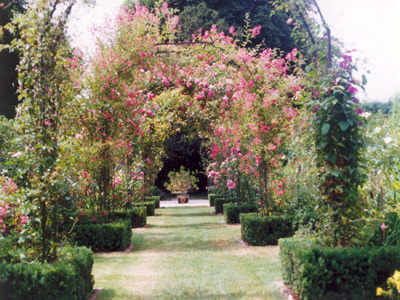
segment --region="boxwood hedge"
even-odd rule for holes
[[[278,239],[280,238],[293,236],[295,232],[295,228],[293,228],[293,223],[295,219],[293,216],[277,216],[263,217],[258,214],[254,213],[255,214],[240,214],[240,218],[242,239],[252,245],[260,246],[269,245],[278,245]]]
[[[376,291],[377,287],[384,287],[386,281],[400,265],[400,248],[392,246],[379,246],[359,248],[335,248],[321,247],[314,241],[295,238],[279,239],[281,261],[284,280],[290,285],[298,296],[305,300],[334,300],[338,299],[349,300],[375,299]]]
[[[160,201],[161,197],[159,196],[149,196],[145,198],[148,201],[154,201],[155,203],[155,207],[156,209],[160,208]]]
[[[147,211],[147,216],[154,216],[155,214],[155,201],[146,201],[144,202],[137,202],[131,203],[131,208],[140,207],[146,207]]]
[[[133,208],[129,210],[117,210],[113,212],[110,216],[110,218],[114,220],[119,219],[130,219],[131,221],[132,228],[142,227],[146,226],[147,222],[147,208],[145,207],[136,207],[138,208]]]
[[[223,209],[225,221],[228,224],[235,224],[240,223],[239,215],[242,213],[254,213],[258,212],[258,207],[256,204],[252,203],[239,204],[231,203],[227,203],[223,204]]]
[[[229,201],[224,198],[214,198],[214,205],[215,213],[218,214],[223,214],[223,206],[225,203],[229,203]]]
[[[85,247],[67,247],[59,251],[58,261],[49,263],[27,262],[24,261],[14,262],[3,260],[0,263],[0,295],[2,300],[20,300],[24,299],[37,300],[86,300],[92,292],[94,283],[92,272],[93,262],[93,252]]]
[[[79,246],[85,246],[91,248],[94,252],[107,251],[118,251],[125,250],[129,245],[131,241],[131,219],[120,219],[110,223],[100,224],[78,224],[74,226],[72,240]]]

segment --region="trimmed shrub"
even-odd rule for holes
[[[147,223],[147,211],[146,207],[136,207],[138,208],[133,208],[129,210],[120,210],[114,211],[110,217],[112,220],[121,219],[130,219],[131,221],[132,228],[144,227]]]
[[[61,250],[58,261],[50,263],[42,263],[35,262],[29,263],[25,262],[9,263],[3,260],[0,264],[0,294],[2,300],[17,300],[22,299],[39,300],[51,300],[55,299],[62,300],[84,300],[88,298],[92,292],[94,283],[92,274],[93,260],[93,252],[84,247],[68,247]]]
[[[214,200],[216,196],[217,198],[217,194],[208,194],[209,203],[210,207],[213,207],[214,205]]]
[[[223,214],[223,204],[228,203],[230,202],[224,199],[226,198],[214,198],[214,202],[215,212],[217,214]]]
[[[260,246],[269,245],[277,245],[279,238],[289,237],[293,236],[296,230],[293,227],[294,216],[279,216],[263,217],[258,214],[240,214],[240,218],[242,239],[248,243],[252,245]]]
[[[254,213],[258,212],[258,207],[256,204],[250,203],[240,204],[240,205],[233,203],[225,203],[224,205],[223,203],[223,207],[225,222],[228,224],[235,224],[240,223],[239,215],[242,213]]]
[[[332,300],[341,299],[345,300],[366,299],[374,299],[378,287],[385,286],[385,282],[394,272],[400,264],[400,248],[390,246],[382,247],[348,248],[332,248],[322,247],[313,242],[305,242],[295,238],[288,239],[282,239],[279,241],[284,280],[290,285],[298,296],[305,300],[309,299],[322,300]]]
[[[131,208],[138,207],[146,207],[147,211],[147,216],[154,216],[155,214],[155,201],[148,201],[144,202],[131,203]]]
[[[94,252],[107,251],[118,251],[125,250],[129,245],[131,241],[131,219],[120,219],[110,223],[102,224],[78,224],[74,227],[73,234],[73,241],[79,246],[83,246],[90,247]]]
[[[155,209],[161,208],[160,207],[160,201],[161,197],[159,196],[149,196],[144,198],[148,201],[154,201],[155,203]]]

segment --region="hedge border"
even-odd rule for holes
[[[121,251],[126,249],[130,244],[132,235],[131,226],[131,219],[120,219],[109,223],[101,224],[78,224],[74,227],[72,240],[79,246],[85,246],[92,249],[95,252],[100,252]]]
[[[112,213],[110,217],[114,220],[119,219],[130,219],[131,221],[132,228],[145,227],[147,223],[147,208],[145,207],[136,207],[138,208],[133,208],[129,210],[117,210]]]
[[[385,286],[386,280],[391,276],[400,264],[400,247],[393,247],[381,246],[357,248],[337,248],[321,247],[315,242],[298,238],[287,238],[279,240],[280,251],[280,255],[284,279],[298,296],[305,300],[328,300],[341,299],[345,300],[366,299],[374,299],[377,287]]]
[[[0,294],[3,300],[19,300],[23,299],[38,300],[85,300],[92,294],[94,283],[92,272],[93,264],[93,252],[85,247],[66,247],[60,251],[58,261],[50,263],[43,263],[35,262],[29,263],[25,262],[11,263],[7,263],[4,259],[0,264]]]
[[[224,203],[223,206],[224,218],[226,223],[229,224],[236,224],[240,223],[240,219],[239,217],[241,213],[257,213],[259,209],[257,205],[258,204],[250,203],[239,204],[233,203]]]

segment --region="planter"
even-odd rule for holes
[[[189,201],[190,196],[186,194],[180,194],[182,195],[178,195],[177,198],[179,204],[181,204],[188,203]]]

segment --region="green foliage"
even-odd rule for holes
[[[360,107],[365,111],[371,112],[373,114],[380,112],[386,115],[388,115],[392,113],[393,106],[393,102],[392,101],[384,102],[374,101],[372,102],[365,102],[361,103]]]
[[[144,201],[146,202],[132,203],[128,204],[131,206],[128,208],[141,207],[146,207],[147,211],[147,216],[154,216],[155,214],[155,201]]]
[[[160,204],[161,196],[157,195],[159,196],[153,196],[145,197],[145,200],[148,201],[154,201],[155,203],[155,207],[156,209],[160,208]]]
[[[0,264],[0,294],[4,300],[21,300],[19,299],[46,300],[56,299],[65,300],[83,300],[88,298],[92,292],[94,283],[92,274],[93,260],[93,252],[84,247],[65,247],[58,254],[58,259],[56,262],[40,264],[36,262],[30,263],[23,261],[16,263],[9,263],[3,260]]]
[[[294,235],[296,229],[293,225],[295,219],[294,216],[276,216],[264,217],[257,214],[241,214],[240,217],[241,231],[242,239],[252,245],[260,246],[269,245],[278,245],[278,239],[286,237],[290,237]]]
[[[113,212],[112,213],[110,217],[111,220],[122,219],[130,219],[131,221],[132,228],[142,227],[146,226],[147,222],[147,208],[145,207],[138,207],[136,208],[132,208],[128,210],[117,210]]]
[[[170,191],[174,193],[185,194],[191,191],[199,189],[197,185],[198,179],[195,175],[195,173],[194,173],[189,170],[185,170],[184,166],[180,166],[180,168],[179,172],[169,172],[168,176],[170,180],[170,182],[165,182],[165,187]]]
[[[215,198],[219,197],[218,196],[217,194],[208,194],[209,204],[210,207],[213,207],[215,203],[214,202]]]
[[[40,0],[32,3],[24,15],[15,15],[12,21],[4,27],[9,33],[17,35],[9,45],[1,45],[1,50],[8,49],[20,53],[20,59],[18,68],[19,99],[21,103],[18,108],[14,126],[18,132],[18,145],[25,147],[19,151],[19,157],[23,164],[24,168],[17,168],[14,176],[23,182],[23,187],[27,189],[28,201],[31,205],[30,213],[32,218],[31,227],[31,248],[40,258],[42,262],[49,259],[55,259],[56,255],[57,243],[60,239],[57,222],[60,218],[58,208],[62,206],[63,195],[58,189],[63,176],[59,176],[57,165],[60,147],[61,125],[60,115],[65,103],[69,103],[75,92],[72,88],[67,68],[70,51],[64,32],[66,23],[74,2],[68,1],[58,1]]]
[[[217,214],[223,214],[223,205],[230,202],[224,197],[222,198],[216,198],[215,196],[214,201],[214,205],[216,215]]]
[[[395,269],[394,275],[389,278],[388,278],[387,282],[388,290],[384,290],[380,287],[377,288],[377,296],[382,296],[386,299],[395,300],[399,300],[400,298],[400,272],[396,270]]]
[[[184,41],[192,41],[192,34],[196,34],[199,29],[208,30],[214,25],[216,25],[219,31],[228,32],[229,28],[228,24],[226,23],[224,19],[219,17],[218,12],[209,8],[205,2],[200,2],[189,6],[185,6],[183,10],[179,14],[179,20],[182,25],[181,30],[182,30],[181,34],[180,39]]]
[[[131,241],[131,219],[121,219],[105,224],[77,224],[74,228],[72,241],[76,243],[79,246],[85,246],[91,248],[94,252],[109,251],[121,251],[126,249],[129,245]]]
[[[291,238],[287,239],[281,239],[279,243],[281,250],[281,259],[283,268],[284,280],[290,284],[296,294],[303,299],[322,299],[326,300],[341,299],[347,300],[362,299],[373,299],[376,293],[376,288],[385,284],[385,280],[392,275],[394,271],[400,262],[400,249],[396,247],[349,248],[337,248],[321,247],[312,242],[302,239]]]
[[[240,223],[240,219],[239,217],[241,213],[256,213],[259,211],[259,207],[255,204],[250,203],[240,204],[239,205],[235,203],[227,203],[223,204],[223,209],[225,221],[228,224],[235,224]]]

